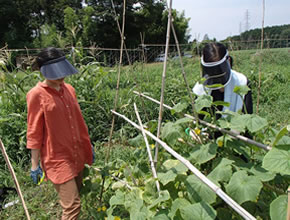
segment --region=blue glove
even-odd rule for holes
[[[40,166],[38,164],[38,166],[36,170],[31,170],[30,172],[30,176],[35,184],[39,184],[38,183],[42,178],[43,176],[43,172]]]
[[[95,153],[93,145],[91,145],[93,158],[92,163],[96,162],[95,161]]]

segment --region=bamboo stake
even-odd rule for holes
[[[184,81],[186,85],[187,91],[190,97],[192,109],[193,114],[195,118],[198,118],[198,115],[196,111],[195,112],[194,102],[191,91],[190,90],[186,75],[181,54],[179,43],[174,26],[172,20],[171,22],[171,26],[172,30],[175,40],[178,52],[180,63],[181,68]],[[197,128],[198,126],[198,120],[197,122]]]
[[[213,124],[211,124],[205,121],[198,119],[200,123],[204,125],[213,129],[215,129],[223,133],[225,133],[238,139],[249,144],[252,144],[258,147],[268,151],[272,149],[272,147],[255,141],[253,140],[238,134],[229,130],[224,129],[217,126]],[[138,95],[146,98],[156,103],[156,104],[160,104],[160,102],[150,97],[138,92],[134,91],[134,93]],[[196,121],[196,119],[190,115],[186,114],[183,115],[195,121]],[[169,106],[164,104],[163,106],[170,110],[174,109],[173,108]]]
[[[116,21],[117,25],[120,35],[121,39],[122,37],[122,31],[119,23],[117,14],[115,8],[115,6],[113,0],[111,0],[111,2],[112,6]],[[129,64],[131,67],[131,62],[130,57],[127,50],[126,45],[124,42],[124,47],[127,57]]]
[[[123,54],[124,38],[125,19],[126,5],[126,0],[123,0],[123,19],[122,28],[121,41],[120,58],[118,68],[118,73],[116,89],[114,104],[114,110],[116,110],[118,102],[119,94],[120,76],[122,61]],[[108,149],[106,155],[105,162],[107,163],[109,159],[111,149],[112,145],[112,137],[114,128],[115,120],[115,116],[113,115],[110,132],[109,140],[109,144]]]
[[[165,59],[163,65],[162,81],[161,92],[160,103],[159,114],[157,132],[157,137],[159,138],[161,130],[162,120],[163,109],[164,97],[165,81],[167,65],[168,52],[169,48],[170,35],[171,17],[172,17],[171,13],[172,5],[172,0],[170,0],[170,4],[168,12],[168,18],[167,29],[166,42],[165,55]],[[155,145],[155,152],[154,161],[156,167],[158,156],[158,141]]]
[[[261,86],[261,77],[262,73],[261,73],[262,57],[263,46],[264,34],[264,25],[265,9],[265,0],[263,0],[263,10],[262,21],[261,38],[261,43],[260,54],[259,71],[259,76],[258,87],[257,98],[257,102],[256,111],[258,115],[259,112],[259,102]]]
[[[13,168],[10,162],[9,158],[7,154],[3,143],[1,139],[0,140],[0,145],[2,153],[7,164],[10,172],[13,178],[14,182],[16,186],[17,192],[19,196],[23,206],[27,219],[30,220],[30,216],[26,205],[22,194],[21,189],[16,176]]]
[[[157,177],[158,179],[156,171],[154,164],[153,158],[152,157],[150,148],[147,137],[144,131],[143,125],[140,117],[138,111],[136,104],[134,102],[134,107],[137,118],[140,126],[141,130],[145,143],[147,150],[148,155],[149,157],[150,165],[152,170],[153,176],[155,180],[156,184],[156,187],[159,194],[160,191],[160,187]]]
[[[113,0],[111,0],[111,5],[112,3],[113,10],[116,20],[117,25],[120,35],[121,39],[122,37],[122,33],[119,22],[117,18],[118,17],[116,12],[115,7]],[[124,41],[124,47],[127,57],[129,64],[129,65],[131,68],[132,71],[132,65],[131,60],[126,47],[126,43]],[[136,84],[139,91],[140,89],[140,87],[136,77],[135,74],[132,74],[135,82],[136,82]],[[145,110],[144,101],[145,100],[141,99],[143,109]],[[146,110],[145,113],[146,117],[148,120],[148,116]],[[144,54],[144,49],[143,52]]]
[[[147,135],[160,144],[164,149],[181,162],[198,178],[205,184],[223,200],[245,219],[248,220],[252,220],[256,219],[242,207],[231,198],[220,188],[216,185],[203,174],[186,159],[180,155],[166,144],[166,143],[161,140],[148,131],[143,129],[143,130],[146,134]],[[136,128],[140,130],[142,129],[141,127],[123,115],[120,114],[112,110],[113,113],[122,118],[128,122]]]
[[[140,36],[142,48],[142,59],[143,63],[146,63],[146,59],[145,54],[144,47],[145,43],[144,45],[145,37],[144,35],[146,34],[144,33],[143,37],[141,32],[140,31]]]

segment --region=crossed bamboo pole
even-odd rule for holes
[[[169,47],[170,35],[170,31],[172,16],[171,12],[172,6],[172,0],[170,0],[168,11],[168,20],[167,27],[166,42],[165,55],[165,59],[163,63],[162,83],[161,87],[160,104],[161,102],[159,109],[158,126],[157,129],[157,135],[158,139],[160,137],[162,121],[163,109],[164,98],[165,82],[167,66],[167,62]],[[157,164],[158,154],[158,142],[156,142],[155,147],[155,152],[154,161],[155,165]]]
[[[121,38],[124,38],[125,36],[122,37],[122,32],[119,21],[118,22],[118,17],[115,9],[115,5],[113,1],[114,0],[111,0],[111,2],[114,14],[116,21],[116,22],[118,29]],[[124,41],[124,49],[126,53],[128,62],[130,67],[132,68],[132,63],[130,57],[128,53],[128,49],[127,51],[125,40]],[[136,83],[138,90],[140,90],[140,86],[138,82],[135,74],[132,74]],[[145,100],[141,99],[143,109],[145,109],[144,102],[144,101]],[[148,119],[147,113],[145,111],[146,118]],[[143,52],[144,54],[144,49]]]
[[[117,108],[119,96],[119,90],[120,80],[122,61],[123,56],[124,40],[125,21],[126,7],[126,0],[123,0],[123,14],[122,30],[120,34],[121,36],[121,42],[120,55],[118,69],[117,81],[115,97],[114,102],[114,110],[118,109]],[[109,145],[106,153],[105,162],[107,164],[109,160],[111,150],[112,146],[112,140],[115,123],[115,117],[116,116],[112,115],[112,120],[111,127],[109,135]],[[99,200],[100,206],[102,203],[103,192],[105,181],[105,177],[103,177],[102,186],[101,185],[100,202]]]
[[[7,154],[3,143],[1,139],[0,140],[0,147],[5,160],[7,165],[8,165],[9,170],[13,178],[14,182],[16,186],[16,189],[22,203],[27,219],[30,220],[30,216],[26,205],[22,194],[20,186],[17,179],[16,175],[9,159],[8,154]]]
[[[144,130],[145,130],[144,128],[140,117],[139,114],[136,104],[134,102],[134,107],[137,118],[140,126],[141,130],[146,146],[147,152],[149,157],[150,165],[152,170],[153,176],[155,180],[156,186],[158,193],[160,192],[160,185],[157,179],[157,173],[155,168],[153,159],[152,157],[150,148],[147,137]]]
[[[122,60],[123,56],[124,40],[125,19],[126,9],[126,0],[124,0],[123,3],[123,18],[121,36],[121,42],[120,55],[118,68],[118,72],[116,90],[114,102],[114,110],[116,110],[118,104],[119,94],[120,77],[121,73]],[[112,139],[114,128],[115,122],[115,118],[113,114],[109,138],[109,146],[106,155],[105,162],[107,163],[109,159],[111,149],[112,145]]]
[[[238,139],[249,144],[251,144],[268,151],[272,149],[272,147],[255,141],[251,139],[235,133],[235,132],[221,128],[215,125],[202,120],[198,119],[199,122],[204,125],[208,127],[219,131],[223,133],[225,133]],[[136,94],[143,97],[148,99],[148,100],[152,101],[157,104],[160,104],[160,102],[154,99],[153,98],[143,94],[144,93],[139,93],[136,91],[132,91]],[[196,121],[196,117],[195,119],[193,116],[186,114],[184,114],[184,116],[193,120]],[[170,110],[174,109],[173,108],[167,105],[163,104],[164,107]]]
[[[144,129],[143,128],[132,121],[125,116],[113,110],[111,110],[112,113],[122,118],[128,122],[136,128],[140,130],[143,130],[143,132],[155,141],[160,145],[168,152],[177,159],[181,162],[198,178],[205,184],[223,200],[230,206],[245,219],[248,220],[254,220],[257,218],[255,218],[248,212],[231,198],[220,188],[216,185],[204,175],[186,159],[180,155],[175,151],[171,148],[164,142],[148,131]]]

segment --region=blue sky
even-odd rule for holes
[[[262,0],[172,0],[172,7],[180,12],[185,11],[185,18],[191,18],[189,24],[191,39],[197,38],[200,42],[207,33],[210,39],[215,38],[218,40],[222,40],[229,36],[239,35],[240,30],[240,26],[242,31],[244,31],[246,26],[246,12],[248,9],[249,15],[249,25],[250,29],[258,28],[262,28],[262,14],[263,10],[262,6],[263,2]],[[265,0],[265,19],[264,27],[268,26],[290,24],[290,0]]]

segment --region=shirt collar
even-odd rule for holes
[[[46,83],[42,82],[38,82],[38,84],[37,85],[44,88],[48,88],[59,93],[62,93],[63,91],[64,83],[65,82],[61,83],[60,87],[61,85],[61,89],[58,91],[55,89],[47,85]]]

